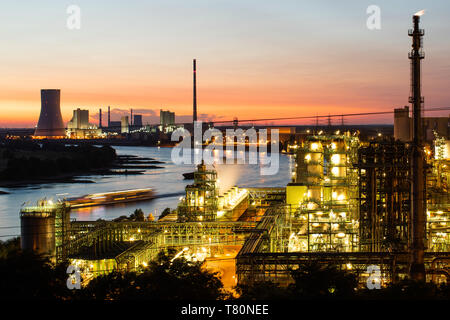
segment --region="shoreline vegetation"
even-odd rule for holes
[[[291,269],[289,273],[292,281],[288,286],[281,286],[274,282],[257,280],[248,284],[239,284],[231,288],[226,288],[220,273],[208,270],[204,262],[187,260],[182,256],[177,256],[177,250],[170,248],[160,251],[154,259],[132,271],[124,271],[115,270],[84,282],[84,278],[80,279],[83,284],[79,290],[72,290],[67,287],[67,271],[68,263],[55,264],[47,258],[20,249],[20,238],[14,238],[4,242],[0,240],[0,300],[25,300],[70,301],[76,302],[85,301],[132,301],[136,300],[179,301],[223,301],[227,303],[234,302],[277,301],[281,303],[297,303],[301,301],[310,303],[314,301],[342,303],[348,301],[362,302],[380,300],[384,301],[429,300],[446,302],[450,297],[450,286],[444,283],[440,284],[416,282],[409,279],[402,279],[374,291],[358,285],[356,274],[333,263],[325,265],[313,260],[296,265],[296,269]],[[137,210],[129,217],[136,221],[143,219],[142,211]]]
[[[134,155],[117,155],[115,149],[110,146],[76,145],[66,145],[56,142],[38,143],[34,141],[11,140],[0,144],[0,187],[10,188],[19,187],[31,184],[52,183],[96,183],[85,176],[102,175],[139,175],[150,169],[161,169],[163,162],[150,158],[139,157]],[[0,194],[7,194],[7,192],[0,192]]]

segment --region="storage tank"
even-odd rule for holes
[[[30,208],[26,208],[21,211],[21,246],[22,250],[32,251],[38,254],[42,254],[46,256],[55,256],[55,215],[50,212],[40,212]]]

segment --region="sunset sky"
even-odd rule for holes
[[[89,108],[93,123],[100,107],[106,112],[108,104],[113,110],[113,121],[132,108],[144,114],[144,122],[158,122],[160,108],[176,111],[178,121],[187,119],[192,114],[192,58],[197,59],[199,113],[210,119],[244,119],[386,111],[408,104],[409,88],[409,63],[407,56],[412,39],[407,35],[412,15],[419,10],[427,9],[420,26],[425,29],[423,75],[423,92],[426,108],[450,107],[450,1],[345,0],[337,1],[196,0],[60,1],[32,1],[2,0],[0,14],[0,127],[33,127],[37,122],[40,110],[40,88],[61,88],[61,107],[64,121],[70,120],[73,108]],[[81,30],[70,30],[66,27],[67,7],[76,3],[81,9]],[[381,30],[368,30],[366,7],[376,3],[381,9]],[[391,123],[393,117],[389,115],[384,117],[354,119],[364,123]],[[449,111],[432,115],[449,115]]]

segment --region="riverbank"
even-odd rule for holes
[[[117,155],[116,150],[109,146],[96,147],[91,145],[75,146],[67,146],[59,144],[45,143],[40,144],[34,141],[12,141],[0,145],[0,187],[7,188],[15,188],[35,184],[60,183],[94,183],[94,181],[79,177],[93,176],[132,175],[139,175],[150,169],[163,169],[164,162],[146,157],[138,157],[134,155]]]

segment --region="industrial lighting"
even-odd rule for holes
[[[217,211],[217,217],[222,217],[225,213],[226,212],[222,210],[218,210],[220,211]]]
[[[339,174],[339,168],[337,167],[333,167],[331,171],[331,172],[334,176],[338,176]]]
[[[319,147],[318,143],[312,143],[311,145],[311,149],[314,151],[318,149]]]
[[[340,162],[340,155],[338,154],[334,154],[333,156],[332,154],[331,161],[332,163],[336,165],[338,165]]]

